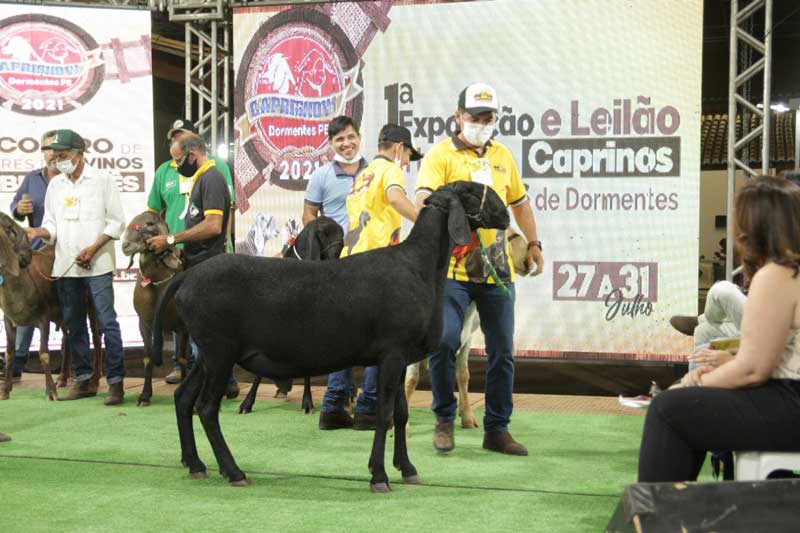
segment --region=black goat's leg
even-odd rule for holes
[[[370,483],[370,491],[382,493],[390,490],[389,480],[385,470],[385,449],[387,432],[393,415],[395,400],[395,395],[399,393],[405,362],[404,357],[397,355],[384,357],[379,366],[378,377],[377,420],[372,449],[368,466],[372,475]]]
[[[181,375],[181,383],[186,379],[188,364],[189,338],[187,332],[179,332],[174,335],[176,345],[175,346],[176,359],[180,367]]]
[[[0,400],[5,400],[9,399],[11,391],[13,387],[13,371],[15,356],[16,328],[8,318],[4,318],[5,329],[6,333],[6,353],[4,379],[3,385],[0,389]]]
[[[152,327],[140,318],[139,321],[139,329],[144,345],[144,356],[143,360],[144,368],[144,384],[143,389],[138,398],[137,406],[149,406],[152,398],[152,379],[153,365],[150,357],[152,346]]]
[[[219,423],[219,413],[221,401],[226,389],[229,376],[233,365],[220,365],[205,369],[206,374],[198,407],[199,417],[216,458],[221,474],[228,479],[232,486],[247,486],[246,476],[238,467],[223,437]],[[201,348],[203,355],[203,364],[208,364],[207,358],[213,357],[210,352]]]
[[[397,469],[401,471],[404,483],[413,484],[420,484],[421,480],[415,468],[408,457],[406,428],[409,415],[407,399],[404,390],[400,390],[395,396],[394,413],[394,447],[393,464]],[[405,370],[401,375],[400,386],[405,382]]]
[[[203,386],[204,374],[201,364],[196,364],[190,372],[187,377],[175,391],[174,396],[177,422],[181,448],[181,461],[183,465],[188,467],[192,478],[202,478],[207,477],[206,468],[200,459],[197,451],[193,428],[193,423],[192,419],[194,406]]]
[[[239,414],[246,414],[251,412],[256,398],[257,391],[261,381],[261,376],[256,376],[247,395],[240,405],[239,410]]]
[[[40,321],[39,328],[40,335],[39,356],[40,362],[45,375],[46,386],[45,397],[48,400],[54,401],[58,400],[57,390],[56,385],[53,379],[50,363],[49,347],[48,342],[49,338],[50,322],[46,318]]]
[[[287,398],[288,394],[293,388],[293,381],[290,377],[289,379],[283,379],[275,380],[276,390],[273,398]]]
[[[313,399],[311,389],[310,377],[306,376],[304,379],[304,388],[302,402],[302,407],[305,413],[306,414],[310,414],[314,409]]]

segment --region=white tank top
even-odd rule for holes
[[[800,380],[800,329],[791,329],[786,341],[785,347],[777,366],[773,372],[771,377],[775,379],[785,379]]]

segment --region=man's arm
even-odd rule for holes
[[[448,171],[444,162],[434,148],[427,153],[423,159],[418,173],[416,182],[415,205],[418,213],[424,206],[424,200],[434,191],[439,187],[445,184],[447,180]]]
[[[391,185],[386,191],[386,197],[392,207],[402,216],[410,221],[415,222],[418,214],[417,208],[411,202],[406,195],[404,189],[397,185]]]
[[[222,233],[222,229],[223,215],[210,214],[205,216],[204,220],[195,226],[187,230],[182,231],[174,235],[176,243],[182,243],[206,240],[217,236]]]
[[[532,209],[530,199],[522,203],[511,206],[512,213],[516,222],[529,244],[528,245],[526,263],[529,267],[535,263],[537,269],[530,274],[533,276],[538,276],[543,272],[544,264],[542,250],[533,243],[539,240],[538,237],[535,219]]]
[[[26,175],[23,180],[23,181],[12,200],[10,207],[10,211],[13,217],[19,221],[23,221],[28,214],[32,213],[32,204],[30,207],[30,211],[27,213],[21,213],[17,210],[23,194],[28,193],[29,187],[30,176]]]
[[[318,217],[320,212],[320,206],[312,204],[305,200],[303,208],[302,221],[304,226],[310,222]]]
[[[195,186],[202,186],[202,202],[204,219],[198,224],[189,229],[174,234],[175,242],[182,243],[206,240],[219,236],[225,229],[223,225],[224,211],[229,208],[229,194],[224,180],[215,178]],[[167,248],[166,235],[159,235],[149,238],[147,243],[154,251],[159,252]]]
[[[56,216],[57,208],[55,205],[55,190],[52,186],[47,188],[45,195],[45,209],[41,228],[25,228],[26,234],[31,241],[38,237],[43,239],[47,243],[52,244],[55,240],[57,236],[56,225]]]
[[[109,177],[105,188],[103,201],[105,208],[105,226],[102,232],[93,243],[79,252],[75,259],[76,263],[80,266],[87,269],[91,268],[91,261],[95,254],[106,244],[112,240],[120,238],[125,229],[124,211],[121,202],[121,198],[119,190],[114,179]]]

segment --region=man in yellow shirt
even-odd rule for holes
[[[488,450],[513,455],[527,455],[527,449],[513,439],[507,429],[513,409],[514,347],[514,274],[504,230],[480,229],[473,236],[473,244],[468,247],[457,247],[448,270],[443,313],[443,333],[439,350],[430,356],[429,365],[433,396],[432,408],[437,419],[434,435],[434,447],[442,453],[454,449],[453,422],[456,414],[455,383],[455,354],[459,347],[464,315],[470,302],[475,300],[485,338],[488,361],[486,381],[483,447]],[[417,180],[417,206],[421,207],[425,198],[442,185],[456,181],[472,181],[491,186],[511,209],[516,223],[528,241],[527,265],[537,264],[533,276],[543,272],[542,244],[538,237],[532,208],[511,151],[492,138],[499,108],[496,91],[491,86],[475,82],[460,93],[455,119],[459,128],[453,136],[434,145],[423,160]],[[482,256],[479,244],[486,248],[486,261]],[[497,278],[507,290],[497,284],[493,278]]]
[[[417,210],[406,194],[403,168],[411,161],[418,161],[422,156],[412,145],[411,133],[407,128],[394,124],[386,124],[380,131],[378,139],[378,154],[372,162],[357,174],[346,200],[347,213],[349,221],[342,257],[400,243],[401,215],[412,222],[416,220]],[[355,429],[375,428],[376,416],[374,410],[377,405],[376,387],[365,387],[356,402],[354,424]]]
[[[386,124],[379,133],[378,146],[379,155],[356,176],[346,201],[349,224],[344,247],[341,256],[345,257],[353,254],[399,243],[401,226],[401,215],[412,222],[416,220],[417,210],[406,194],[403,168],[411,161],[421,160],[422,156],[411,144],[411,134],[407,128],[394,124]]]

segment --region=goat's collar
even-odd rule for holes
[[[329,249],[336,245],[343,244],[343,240],[338,240],[331,243],[327,246],[322,249],[320,253],[321,258]],[[298,252],[295,244],[293,244],[291,248],[294,255],[297,259],[302,261],[303,259]]]
[[[473,214],[466,214],[466,217],[470,220],[474,222],[476,227],[481,227],[481,223],[483,222],[483,211],[489,188],[489,186],[484,183],[484,187],[481,201],[477,213]]]

